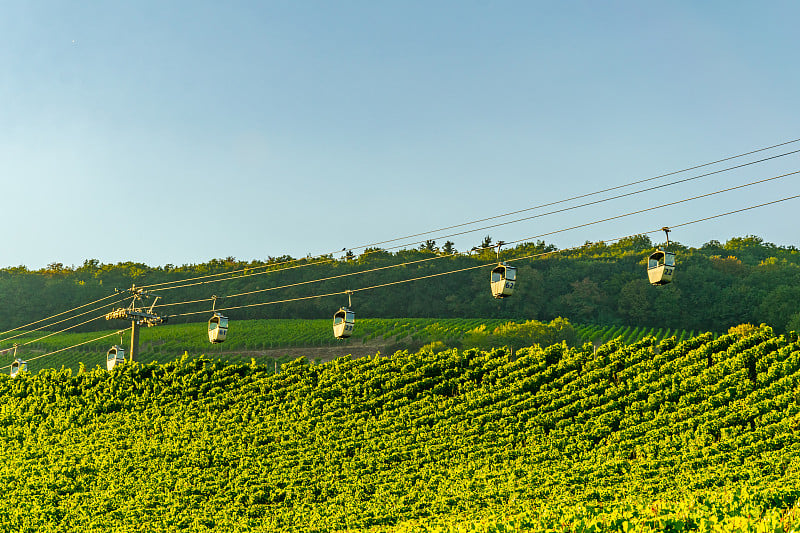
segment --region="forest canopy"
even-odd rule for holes
[[[777,246],[756,236],[735,237],[723,243],[713,240],[696,249],[672,241],[670,249],[677,252],[675,282],[662,287],[650,287],[645,271],[646,259],[656,245],[642,234],[613,243],[589,243],[578,249],[560,251],[541,240],[503,248],[499,257],[517,267],[517,283],[513,297],[502,300],[492,299],[488,282],[490,266],[496,259],[495,249],[476,250],[470,254],[455,254],[450,241],[441,246],[431,239],[418,248],[392,252],[373,247],[361,254],[296,259],[285,256],[243,262],[230,256],[200,264],[152,266],[133,262],[106,264],[90,258],[77,267],[54,263],[35,271],[22,266],[0,269],[0,316],[5,330],[30,323],[132,287],[171,283],[201,276],[210,276],[178,288],[153,287],[161,312],[175,322],[206,320],[203,311],[212,309],[211,295],[218,296],[216,308],[234,308],[227,314],[236,319],[267,318],[325,318],[347,302],[345,294],[308,298],[353,289],[352,305],[360,317],[474,317],[549,320],[564,316],[574,323],[623,324],[720,331],[741,323],[768,323],[778,331],[800,330],[800,251],[794,247]],[[363,288],[459,270],[469,270],[368,290]],[[96,320],[78,329],[93,330],[109,328],[104,320]],[[96,308],[98,316],[108,310]],[[489,235],[482,244],[492,244]]]

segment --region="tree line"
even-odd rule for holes
[[[192,285],[172,290],[156,290],[158,305],[206,299],[197,303],[159,307],[161,313],[169,315],[198,312],[194,315],[170,318],[172,322],[203,321],[211,314],[211,295],[217,295],[217,309],[235,308],[226,313],[233,319],[278,318],[321,318],[331,316],[338,307],[349,303],[346,295],[296,299],[354,289],[351,302],[357,317],[391,318],[414,317],[460,318],[473,317],[548,320],[564,316],[574,323],[614,324],[719,331],[741,323],[768,323],[778,331],[800,330],[800,250],[792,246],[777,246],[756,236],[736,237],[725,242],[711,241],[700,247],[688,247],[674,241],[669,247],[677,253],[677,269],[674,282],[661,288],[648,285],[645,261],[656,245],[643,234],[613,243],[593,243],[576,250],[561,250],[541,240],[501,249],[500,258],[517,266],[517,283],[513,297],[498,301],[490,296],[488,266],[497,256],[489,235],[468,255],[453,255],[453,242],[440,247],[431,239],[418,248],[392,252],[373,247],[363,253],[315,258],[270,257],[265,260],[242,261],[234,258],[214,259],[202,264],[153,266],[132,262],[105,264],[90,258],[78,267],[54,263],[35,271],[22,266],[0,269],[0,332],[23,325],[129,288],[229,272],[222,282]],[[475,269],[366,291],[361,288],[468,268]],[[85,331],[119,327],[100,319],[78,328]],[[104,310],[75,319],[75,323],[103,314]],[[515,257],[531,255],[535,258],[513,261]],[[403,263],[398,268],[375,269]],[[331,277],[321,282],[303,283]]]

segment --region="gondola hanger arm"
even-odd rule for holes
[[[500,249],[505,243],[505,242],[501,240],[497,242],[496,247],[496,253],[498,261],[499,263],[500,259]]]

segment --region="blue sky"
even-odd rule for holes
[[[800,137],[800,72],[796,67],[798,4],[794,2],[547,2],[529,1],[367,2],[136,2],[22,2],[5,5],[0,23],[0,174],[6,237],[0,251],[0,266],[41,267],[53,261],[75,266],[92,257],[104,262],[139,261],[153,265],[195,263],[228,256],[249,260],[269,256],[319,254],[521,209],[699,164]],[[457,249],[469,249],[489,233],[496,240],[515,240],[800,169],[800,156],[796,154],[655,192],[455,238]],[[627,235],[798,193],[797,175],[756,187],[546,238],[561,247]],[[690,246],[752,233],[778,244],[800,245],[800,199],[780,205],[676,230],[671,237]],[[764,154],[774,155],[800,149],[798,142]]]

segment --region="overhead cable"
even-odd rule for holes
[[[25,346],[42,340],[57,334],[63,333],[70,330],[103,318],[106,315],[102,315],[71,326],[58,331],[53,332],[31,340],[17,344],[17,346]]]
[[[178,280],[158,283],[147,285],[141,288],[152,288],[164,286],[160,290],[167,290],[169,285],[184,283],[190,281],[220,277],[236,273],[245,272],[256,268],[261,269],[268,268],[315,258],[323,258],[347,250],[355,250],[379,246],[379,245],[465,226],[533,210],[551,206],[600,194],[643,183],[697,169],[798,142],[800,138],[792,140],[710,162],[663,174],[649,178],[638,180],[624,184],[560,200],[471,221],[401,237],[350,247],[307,258],[295,259],[254,267],[250,267],[221,273],[211,274]],[[715,172],[702,175],[691,179],[695,179],[749,165],[758,163],[796,153],[793,151]],[[680,180],[674,183],[680,183],[687,180]],[[305,263],[301,266],[307,266],[311,263]],[[481,228],[474,231],[482,231]]]
[[[118,335],[128,330],[120,330],[109,334],[86,341],[64,348],[50,352],[37,356],[29,358],[26,358],[25,362],[29,362],[46,357],[69,350],[78,347],[96,342],[105,339],[109,337]],[[9,365],[4,366],[0,367],[0,369],[8,369],[13,365]]]
[[[441,228],[370,244],[357,246],[352,249],[359,249],[420,236],[496,219],[533,210],[556,205],[616,190],[693,170],[773,148],[800,141],[800,138],[784,143],[715,161],[681,170],[612,187],[564,199],[501,214]],[[755,164],[782,157],[800,152],[800,150],[796,150],[716,171],[648,188],[634,192],[611,197],[606,199],[595,201],[548,213],[551,214],[595,204],[685,182]],[[484,228],[479,228],[473,231],[480,231],[496,226],[488,226]],[[417,241],[409,244],[416,244],[425,241]],[[438,237],[443,238],[448,236]]]
[[[731,191],[740,189],[762,183],[783,178],[789,176],[799,174],[800,170],[780,175],[712,192],[664,204],[602,219],[587,223],[577,225],[527,238],[509,242],[511,244],[529,240],[576,229],[612,220],[618,219],[675,205]]]
[[[108,299],[117,296],[117,293],[115,293],[99,299],[73,308],[50,316],[3,332],[0,332],[0,335],[4,335],[12,332],[27,328],[30,326],[44,322],[49,320],[88,306]],[[7,340],[5,339],[0,339],[1,340]]]
[[[434,278],[486,267],[495,264],[494,260],[491,262],[463,268],[379,284],[360,288],[294,298],[219,308],[217,311],[226,311],[261,306],[274,305],[284,303],[356,293],[396,285]],[[600,242],[614,242],[640,235],[656,234],[663,232],[663,227],[620,237],[591,242],[568,248],[543,252],[510,258],[509,261],[519,261],[577,250],[594,245]],[[778,199],[685,222],[670,225],[671,228],[682,227],[755,209],[791,200],[800,198],[800,194]],[[112,333],[87,341],[28,359],[30,361],[45,357],[120,334],[127,330],[119,330]],[[177,317],[190,316],[207,313],[207,310],[171,315]],[[11,364],[0,368],[1,369],[10,368]]]
[[[333,296],[345,295],[349,292],[357,293],[384,287],[449,275],[485,267],[496,264],[493,260],[492,262],[427,275],[348,290],[272,301],[217,308],[216,311],[227,311],[246,308],[279,304]],[[581,249],[581,248],[594,245],[598,242],[613,242],[639,235],[657,234],[663,232],[663,227],[612,239],[605,239],[598,241],[585,243],[574,247],[509,258],[508,261],[518,261]],[[754,209],[783,202],[794,199],[800,198],[800,194],[791,196],[710,216],[677,224],[671,224],[669,228],[681,227]],[[180,317],[206,314],[208,310],[189,312],[172,315],[174,317]]]
[[[556,230],[503,243],[508,245],[531,241],[537,239],[601,223],[663,208],[735,190],[744,188],[798,174],[800,170],[728,188],[638,210]],[[348,273],[274,287],[249,291],[241,293],[223,296],[226,298],[232,298],[320,282],[395,268],[462,255],[461,253],[441,255],[374,268],[361,271]],[[210,301],[214,298],[206,298],[181,302],[160,304],[154,307],[163,307],[183,305]],[[478,251],[496,247],[496,245],[482,248]]]
[[[500,227],[594,205],[617,199],[636,195],[658,189],[683,183],[745,167],[779,157],[800,153],[800,149],[768,158],[718,170],[634,191],[559,209],[512,220],[444,235],[437,236],[437,239],[453,237]],[[238,276],[233,276],[207,281],[192,281],[200,278],[191,278],[174,282],[180,284],[152,289],[158,291],[164,291],[168,290],[241,279],[245,277],[262,275],[331,261],[329,258],[313,263],[306,263],[296,266],[251,273]],[[392,250],[422,243],[426,241],[413,241],[391,247],[383,248],[382,251]],[[560,201],[514,212],[517,213],[565,202]],[[471,223],[451,226],[453,228],[470,224]],[[588,196],[595,193],[591,193],[576,198]],[[221,273],[215,276],[221,277],[225,274]],[[240,271],[234,271],[227,274],[231,274]],[[606,190],[612,190],[621,187]]]
[[[61,320],[43,325],[36,328],[24,330],[12,336],[0,339],[0,342],[11,340],[28,334],[29,333],[42,330],[61,323],[66,322],[85,315],[90,314],[109,306],[113,306],[123,301],[126,298],[122,298],[113,302],[106,304],[66,318]],[[11,332],[16,330],[10,330]]]
[[[666,184],[659,185],[640,190],[582,204],[521,218],[473,229],[463,231],[441,236],[437,238],[447,238],[508,225],[568,211],[579,208],[606,202],[615,199],[631,196],[645,192],[681,183],[748,165],[748,164],[712,172],[699,176],[687,178]],[[798,171],[753,182],[736,187],[725,189],[706,195],[702,195],[677,202],[678,203],[710,195],[728,191],[785,177],[800,172]],[[388,250],[394,249],[411,244],[418,244],[424,241],[418,241],[384,249]],[[795,153],[800,152],[799,150],[790,153]]]

